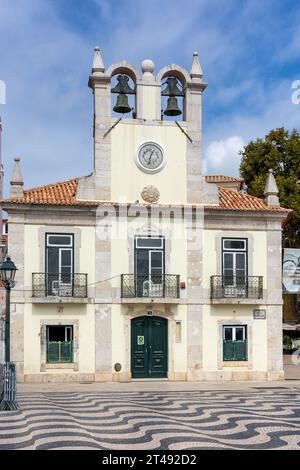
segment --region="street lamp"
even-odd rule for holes
[[[0,278],[6,290],[6,301],[5,324],[5,363],[0,365],[0,410],[15,410],[19,409],[19,405],[16,399],[16,367],[14,363],[10,362],[10,291],[16,285],[14,280],[17,268],[11,258],[7,255],[6,259],[0,266]]]
[[[17,268],[11,258],[7,255],[6,259],[0,266],[0,273],[1,279],[6,290],[6,302],[5,325],[5,362],[10,362],[10,294],[11,288],[13,288],[15,284],[14,280]]]

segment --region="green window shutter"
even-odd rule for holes
[[[48,342],[47,347],[47,362],[50,363],[57,363],[72,362],[73,360],[73,345],[72,341],[68,342]]]
[[[235,360],[238,361],[242,361],[247,360],[247,341],[245,340],[243,341],[236,341],[235,344]]]
[[[69,342],[64,342],[60,343],[61,350],[60,353],[60,362],[72,362],[72,343],[71,341]]]
[[[57,342],[48,342],[47,349],[47,362],[52,363],[60,362],[59,361],[59,343]]]
[[[227,340],[229,341],[224,340],[223,343],[223,360],[226,361],[230,361],[234,360],[234,343],[235,342]]]
[[[243,361],[247,360],[247,342],[246,340],[242,341],[229,341],[223,340],[223,361]]]

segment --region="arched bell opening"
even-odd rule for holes
[[[165,74],[162,78],[161,83],[161,120],[180,121],[185,121],[185,82],[183,78],[178,74],[174,71],[170,71]]]
[[[112,117],[135,118],[136,116],[136,78],[130,69],[120,67],[115,69],[112,75],[111,80],[111,93],[112,97],[111,101],[112,111]]]

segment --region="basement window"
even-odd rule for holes
[[[58,325],[52,326],[47,326],[47,363],[73,363],[73,326],[64,326]]]
[[[223,361],[247,361],[247,325],[223,325]]]

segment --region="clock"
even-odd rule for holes
[[[143,171],[147,173],[155,173],[160,171],[164,166],[166,162],[164,151],[160,145],[154,142],[144,142],[138,149],[136,156],[136,163],[139,168]]]

